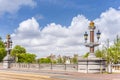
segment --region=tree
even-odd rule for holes
[[[61,63],[59,64],[63,63],[63,61],[61,57],[57,59],[57,63]]]
[[[76,54],[75,53],[73,59],[72,57],[72,62],[75,64],[79,63],[78,62],[78,55]]]
[[[106,48],[106,53],[105,51],[106,55],[106,58],[105,59],[107,60],[108,64],[111,63],[112,63],[116,64],[120,62],[120,38],[117,36],[115,40],[113,45],[108,48]]]
[[[120,38],[117,36],[116,38],[113,46],[111,46],[111,55],[113,63],[117,64],[118,63],[120,62]]]
[[[63,56],[63,64],[65,64],[67,59],[67,57],[65,56]]]
[[[57,63],[61,63],[59,64],[63,63],[63,60],[60,54],[57,59]]]
[[[23,47],[19,45],[17,45],[12,49],[11,54],[11,55],[15,57],[16,55],[17,54],[26,53],[26,49]]]
[[[12,49],[11,54],[14,58],[16,61],[16,62],[27,63],[33,63],[37,60],[35,60],[36,56],[35,54],[27,53],[26,54],[26,49],[23,47],[19,45],[17,45]]]
[[[104,58],[104,54],[105,56],[104,51],[104,50],[97,49],[95,52],[95,56],[99,58]]]
[[[120,63],[120,39],[117,35],[117,38],[115,40],[113,45],[109,47],[109,40],[107,40],[108,45],[107,43],[108,46],[103,48],[100,52],[100,50],[96,51],[97,54],[96,55],[105,59],[106,60],[108,64],[113,63],[115,64]],[[100,55],[101,55],[102,56],[100,56]]]
[[[41,58],[37,60],[39,61],[37,62],[42,63],[51,63],[51,59],[49,58]]]
[[[12,49],[11,53],[11,57],[12,55],[14,59],[17,63],[18,56],[17,58],[17,55],[20,54],[26,53],[26,49],[23,47],[19,45],[17,45]]]
[[[0,63],[6,55],[6,51],[5,48],[0,48]]]
[[[0,63],[6,55],[6,52],[4,43],[1,38],[0,36]]]
[[[33,63],[37,60],[35,60],[36,56],[35,54],[25,53],[20,53],[22,54],[17,54],[18,60],[18,62],[23,63]]]
[[[89,54],[89,52],[88,52],[82,56],[84,57],[82,58],[88,58]]]

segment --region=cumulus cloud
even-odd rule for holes
[[[115,35],[119,35],[120,33],[120,26],[119,28],[120,24],[120,10],[115,9],[113,8],[109,8],[107,11],[103,12],[100,16],[100,18],[96,19],[95,22],[96,24],[102,32],[102,36],[103,38],[102,39],[103,41],[107,38],[111,40],[112,40],[117,36]]]
[[[32,0],[0,0],[0,15],[1,15],[7,12],[8,13],[14,13],[20,9],[22,5],[23,6],[28,6],[33,7],[37,4]]]
[[[35,18],[32,18],[24,21],[19,24],[19,26],[12,35],[12,37],[14,44],[19,44],[27,48],[28,51],[32,53],[36,53],[38,57],[48,56],[48,55],[52,53],[58,55],[58,54],[67,55],[72,55],[76,53],[80,55],[85,53],[89,51],[89,49],[84,46],[84,40],[83,35],[85,31],[89,31],[88,28],[89,22],[90,22],[86,17],[82,15],[77,15],[79,16],[74,17],[71,22],[70,26],[63,26],[59,24],[53,23],[51,23],[46,26],[42,29],[38,22],[37,22]],[[102,37],[101,41],[104,45],[104,40],[105,42],[108,37],[111,41],[113,41],[116,35],[116,34],[120,34],[120,14],[120,10],[117,10],[113,8],[110,8],[110,9],[102,13],[99,18],[95,19],[94,21],[97,28],[98,29],[100,29],[102,33],[101,37]]]
[[[37,20],[44,19],[44,16],[40,14],[37,14],[33,17]]]

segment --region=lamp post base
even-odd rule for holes
[[[97,58],[93,57],[95,58],[91,58],[91,56],[86,59],[82,58],[78,59],[78,72],[85,73],[102,73],[106,71],[105,69],[106,69],[105,61],[106,62],[104,59]]]
[[[95,58],[96,60],[96,57],[94,53],[90,53],[88,57],[89,59],[93,58],[91,59]]]
[[[3,60],[3,68],[7,69],[10,68],[10,64],[14,61],[12,57],[8,54],[7,54]]]

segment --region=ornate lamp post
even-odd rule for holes
[[[6,38],[7,40],[5,42],[6,49],[7,51],[7,55],[10,55],[10,52],[12,48],[12,41],[10,35],[7,35]]]
[[[79,57],[78,60],[78,72],[89,73],[98,73],[106,71],[105,70],[105,60],[100,58],[96,58],[95,54],[94,53],[94,48],[99,45],[99,41],[101,33],[100,33],[99,29],[97,33],[96,32],[97,36],[97,39],[98,41],[94,42],[94,30],[97,28],[94,26],[94,22],[92,21],[91,21],[88,27],[89,27],[90,34],[90,38],[89,42],[87,42],[88,40],[88,34],[86,31],[84,35],[85,42],[85,46],[90,48],[90,52],[88,58],[83,58]]]
[[[93,57],[91,58],[95,57],[94,51],[94,47],[98,46],[100,44],[97,42],[94,42],[94,31],[96,27],[94,26],[94,22],[91,21],[89,26],[90,34],[90,42],[87,43],[88,37],[88,35],[86,31],[84,35],[85,42],[85,46],[90,48],[90,52],[89,57]],[[100,37],[101,34],[99,30],[98,30],[97,34],[96,32],[97,36],[98,41],[99,41]]]
[[[10,64],[13,60],[13,59],[10,55],[10,54],[12,47],[12,41],[10,36],[9,33],[6,37],[5,45],[6,47],[7,55],[4,57],[3,62],[3,68],[10,68]]]

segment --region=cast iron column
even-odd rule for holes
[[[91,30],[90,31],[90,43],[94,43],[94,29],[93,29]],[[94,46],[93,46],[91,47],[90,48],[90,53],[94,53]]]

